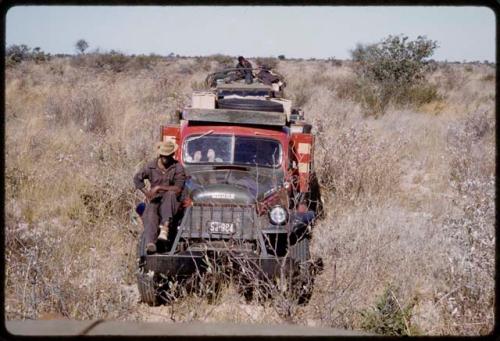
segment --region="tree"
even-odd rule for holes
[[[23,44],[19,45],[11,45],[7,47],[5,52],[6,58],[16,63],[29,59],[30,55],[31,52],[29,47]]]
[[[79,54],[84,54],[85,50],[89,47],[89,44],[83,39],[79,39],[75,44],[75,48]]]
[[[281,60],[285,60],[286,59],[285,55],[281,54],[283,55],[278,55],[278,59]]]
[[[425,76],[431,69],[427,58],[431,57],[438,46],[436,41],[430,40],[423,36],[418,36],[416,40],[408,40],[407,36],[400,35],[396,36],[391,35],[378,43],[366,45],[358,43],[351,53],[352,59],[359,65],[355,72],[359,75],[360,96],[363,100],[367,112],[376,115],[384,112],[389,103],[408,104],[412,103],[418,105],[429,102],[438,97],[437,88],[425,82]]]
[[[418,36],[416,40],[412,41],[408,41],[408,37],[400,35],[398,36],[390,36],[375,44],[366,45],[358,44],[351,54],[354,61],[360,62],[361,66],[360,70],[362,75],[377,83],[382,83],[389,82],[396,86],[403,85],[412,85],[422,79],[426,71],[427,63],[425,59],[430,57],[438,46],[436,41],[430,40],[423,36]]]
[[[50,59],[50,54],[44,52],[40,47],[36,47],[32,49],[26,45],[22,44],[20,45],[11,45],[6,47],[5,54],[5,60],[7,66],[12,66],[19,63],[23,61],[34,60],[36,63],[46,61]]]

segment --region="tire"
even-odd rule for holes
[[[289,248],[289,257],[293,259],[297,262],[297,267],[298,267],[293,280],[293,292],[295,297],[297,297],[299,305],[307,305],[312,295],[314,284],[314,275],[311,262],[311,257],[309,249],[309,239],[305,236]]]
[[[311,183],[310,185],[311,191],[309,200],[311,209],[315,212],[316,216],[316,218],[320,218],[324,217],[323,202],[321,195],[321,190],[319,182],[315,172],[314,171],[311,175]]]
[[[218,99],[218,108],[223,109],[249,110],[261,111],[270,112],[285,112],[282,104],[268,100],[251,99],[231,98],[229,99]]]
[[[139,293],[141,302],[146,303],[151,306],[155,306],[159,305],[160,301],[158,292],[159,284],[155,277],[155,273],[145,273],[144,266],[146,253],[145,246],[146,246],[144,233],[142,233],[139,240],[137,252],[138,260],[137,280],[138,288]]]
[[[138,286],[140,296],[140,300],[150,306],[156,306],[160,304],[159,296],[157,290],[158,284],[154,278],[154,274],[150,275],[143,272],[143,269],[140,269],[137,276]]]
[[[289,256],[300,264],[305,263],[310,260],[309,241],[309,240],[306,236],[298,241],[293,245],[292,244],[289,248]]]

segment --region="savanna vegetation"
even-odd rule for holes
[[[287,78],[286,95],[304,110],[316,137],[315,163],[325,202],[326,216],[316,224],[311,251],[324,262],[324,271],[318,276],[310,303],[305,306],[287,306],[286,313],[274,302],[248,302],[228,283],[215,303],[195,294],[173,300],[169,306],[151,307],[139,303],[135,280],[135,250],[141,227],[133,208],[143,198],[133,190],[132,176],[142,163],[154,156],[153,144],[159,137],[159,125],[173,121],[175,110],[189,104],[191,89],[202,87],[206,74],[235,63],[235,59],[224,55],[182,58],[154,56],[128,56],[118,52],[85,52],[88,47],[81,43],[78,56],[46,56],[40,50],[18,49],[6,56],[5,87],[5,311],[7,319],[39,319],[50,315],[73,319],[111,319],[172,322],[207,321],[254,323],[288,323],[365,330],[388,335],[454,334],[469,335],[491,333],[494,319],[495,119],[495,65],[481,63],[467,64],[436,63],[419,68],[428,54],[416,60],[414,75],[400,80],[380,73],[378,50],[401,47],[408,52],[408,41],[402,37],[391,37],[377,45],[356,47],[352,61],[273,59],[273,67]],[[435,42],[424,40],[420,43],[432,51]]]

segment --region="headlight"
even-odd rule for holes
[[[288,216],[287,212],[284,208],[280,206],[277,206],[272,208],[269,212],[269,217],[271,222],[276,225],[283,225],[287,220]]]

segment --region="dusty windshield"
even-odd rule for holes
[[[283,172],[280,170],[274,170],[266,172],[262,172],[233,170],[201,170],[191,172],[188,180],[185,185],[190,192],[198,188],[208,188],[213,185],[218,185],[225,184],[235,186],[246,190],[255,198],[260,199],[272,193],[283,181]]]
[[[213,164],[229,164],[268,167],[275,168],[281,164],[282,154],[281,146],[279,142],[271,139],[241,136],[221,135],[211,135],[189,137],[185,142],[183,149],[183,158],[186,163],[191,164],[198,163]]]

